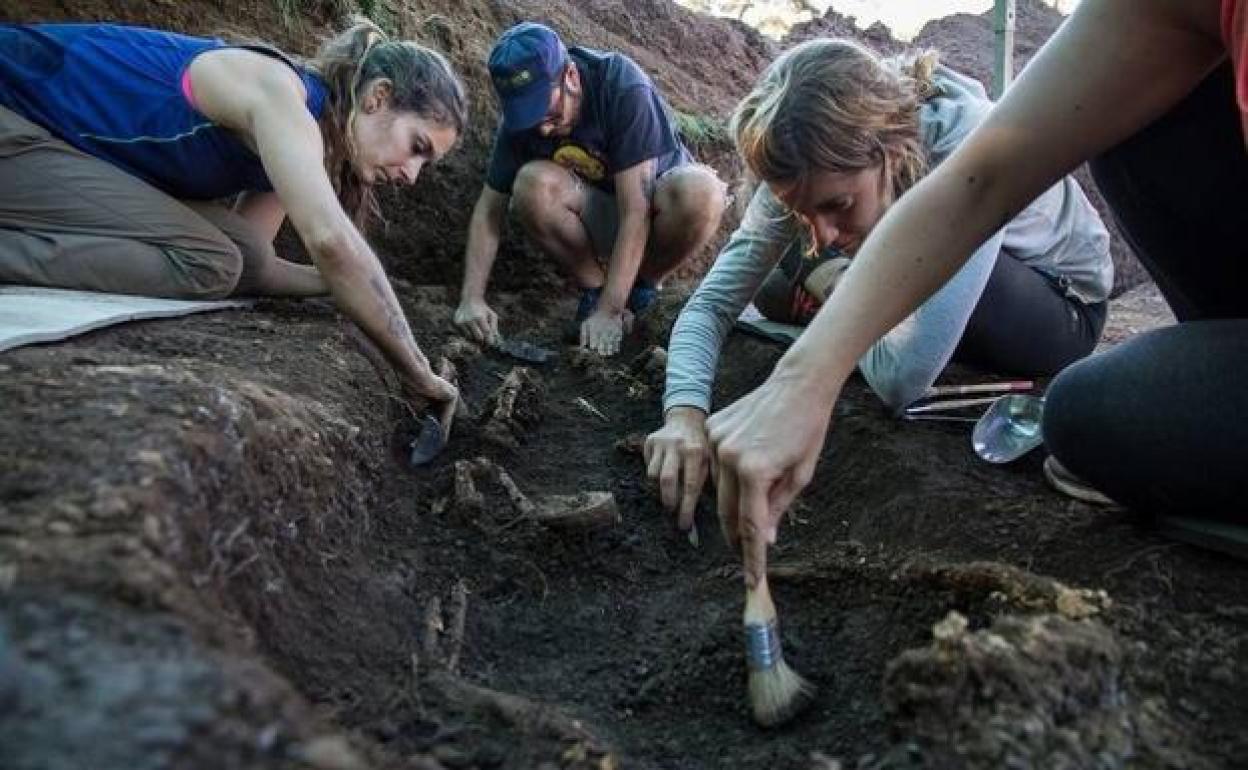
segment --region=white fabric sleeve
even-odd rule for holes
[[[894,411],[899,412],[922,395],[933,383],[952,357],[968,322],[988,282],[1001,249],[1003,232],[999,231],[987,240],[952,278],[915,311],[872,346],[859,362],[859,369],[874,392]]]
[[[665,412],[676,406],[693,406],[709,413],[714,378],[721,349],[734,323],[786,249],[798,236],[799,230],[795,220],[765,185],[759,185],[738,227],[682,310],[673,328],[669,344],[663,408]]]

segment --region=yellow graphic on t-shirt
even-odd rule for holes
[[[575,144],[566,144],[557,148],[551,159],[558,164],[572,171],[588,181],[595,182],[604,180],[606,173],[606,168],[604,163],[584,148]]]

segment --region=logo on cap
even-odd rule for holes
[[[489,58],[488,67],[494,86],[501,99],[504,129],[510,132],[531,128],[541,121],[548,107],[551,91],[558,82],[559,75],[567,60],[567,51],[555,32],[544,25],[524,21],[505,31],[494,45]]]
[[[498,78],[495,81],[500,91],[513,90],[518,90],[533,81],[534,77],[532,70],[528,69],[521,69],[508,77]]]

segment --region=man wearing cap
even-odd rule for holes
[[[510,204],[526,232],[579,284],[581,294],[577,312],[581,345],[605,355],[615,355],[633,317],[654,302],[661,279],[702,248],[716,230],[725,204],[725,187],[710,167],[695,163],[680,141],[665,102],[644,72],[625,55],[579,47],[567,48],[551,28],[526,21],[507,30],[494,45],[488,67],[502,106],[502,123],[497,132],[485,184],[472,216],[466,250],[464,282],[454,322],[473,338],[487,343],[498,340],[497,316],[483,298]]]

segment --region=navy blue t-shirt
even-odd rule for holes
[[[607,192],[614,192],[614,174],[653,158],[657,161],[656,176],[688,161],[690,156],[680,141],[666,104],[649,78],[633,61],[623,54],[571,47],[568,54],[578,68],[583,91],[583,100],[578,123],[568,137],[543,138],[536,129],[510,134],[499,131],[496,135],[486,180],[489,187],[500,193],[510,194],[516,174],[525,163],[537,159],[550,159],[573,171],[586,181]]]
[[[245,190],[269,191],[273,188],[259,157],[229,130],[212,122],[189,104],[180,84],[184,73],[197,54],[227,46],[223,41],[136,27],[105,24],[0,25],[0,105],[40,125],[74,147],[117,166],[173,196],[184,199],[214,199]],[[306,108],[313,117],[320,116],[328,97],[328,89],[318,76],[287,61],[301,78],[307,90]]]

